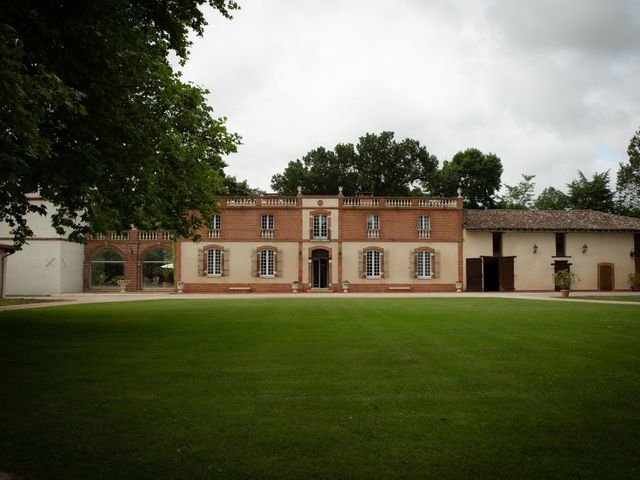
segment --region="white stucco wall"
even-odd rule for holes
[[[623,233],[596,232],[590,233],[574,232],[565,234],[565,257],[558,257],[557,260],[567,260],[571,265],[571,271],[577,274],[580,280],[573,288],[579,290],[596,290],[598,286],[598,263],[610,263],[614,265],[614,289],[628,289],[627,276],[634,271],[634,262],[629,253],[633,247],[633,233]],[[502,256],[514,256],[515,290],[554,290],[552,276],[554,269],[553,264],[556,260],[555,255],[555,232],[505,232],[502,236]],[[492,232],[473,232],[465,231],[464,238],[464,259],[492,255]],[[581,253],[585,243],[588,247],[586,253]],[[537,253],[533,253],[534,244],[538,246]],[[465,289],[466,287],[466,263],[465,265]]]

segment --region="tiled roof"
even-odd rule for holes
[[[9,251],[13,252],[16,250],[14,246],[9,244],[0,244],[0,250]]]
[[[618,231],[631,232],[640,231],[640,218],[628,217],[589,210],[530,210],[497,209],[493,210],[465,210],[465,229],[470,230],[515,231]]]

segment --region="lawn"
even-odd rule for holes
[[[640,302],[640,295],[608,295],[606,296],[572,296],[571,298],[579,299],[598,300],[608,300],[630,302]]]
[[[486,298],[448,299],[339,299],[166,300],[69,306],[0,313],[0,471],[19,473],[29,479],[300,479],[323,478],[544,479],[639,478],[640,468],[640,310],[635,306]]]

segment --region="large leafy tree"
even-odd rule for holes
[[[13,228],[15,245],[21,245],[32,233],[24,217],[29,210],[44,213],[44,206],[28,204],[26,193],[35,192],[59,206],[52,222],[61,234],[65,230],[72,240],[81,240],[87,231],[127,227],[131,224],[169,229],[177,235],[193,236],[201,224],[211,217],[217,207],[214,192],[221,187],[224,155],[234,151],[240,139],[226,130],[224,119],[214,118],[205,98],[206,91],[182,81],[167,59],[173,52],[182,63],[187,59],[189,31],[201,35],[206,21],[199,7],[206,2],[227,18],[237,5],[229,0],[129,0],[73,1],[23,0],[19,2],[2,2],[0,15],[0,214]]]
[[[534,208],[538,210],[566,210],[569,206],[569,199],[567,195],[561,191],[553,187],[546,187],[536,199],[534,203]]]
[[[617,176],[617,196],[620,203],[620,210],[624,213],[635,216],[640,216],[640,130],[638,130],[632,138],[627,149],[629,160],[627,164],[620,164]]]
[[[351,195],[370,193],[378,195],[408,195],[420,179],[435,172],[438,162],[435,156],[431,155],[417,140],[407,138],[401,141],[395,141],[393,132],[383,132],[379,134],[369,133],[359,139],[358,145],[348,144],[338,144],[332,151],[321,147],[312,150],[300,159],[290,162],[283,172],[272,177],[271,187],[280,194],[291,195],[296,193],[298,186],[302,186],[304,192],[314,194],[335,194],[340,186],[344,186],[344,194]]]
[[[523,174],[522,179],[516,186],[504,185],[506,191],[504,195],[500,196],[498,207],[506,209],[516,209],[527,210],[533,208],[535,183],[533,180],[536,176]]]
[[[614,196],[614,192],[610,189],[609,170],[601,173],[595,172],[591,180],[586,177],[582,171],[578,170],[578,177],[567,185],[568,191],[569,205],[571,209],[588,209],[605,212],[615,212]]]
[[[433,176],[423,180],[424,187],[433,194],[447,196],[454,196],[460,186],[463,190],[465,208],[496,208],[496,193],[501,185],[501,177],[503,170],[502,163],[499,157],[492,153],[486,154],[475,148],[470,148],[455,154],[451,161],[444,161],[441,169]]]

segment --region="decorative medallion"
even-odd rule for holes
[[[318,200],[317,204],[318,206],[322,206],[323,205],[323,201],[322,200]]]

